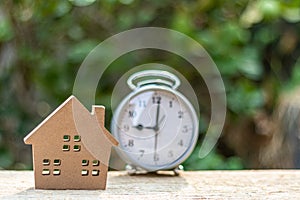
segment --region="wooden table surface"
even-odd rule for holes
[[[250,171],[206,171],[182,172],[180,176],[160,175],[144,175],[128,176],[126,172],[109,172],[108,179],[107,189],[103,191],[99,190],[88,191],[84,190],[34,190],[34,179],[32,171],[0,171],[0,199],[27,199],[31,198],[44,199],[121,199],[161,199],[159,200],[168,199],[300,199],[300,170],[268,170]]]

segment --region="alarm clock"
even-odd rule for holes
[[[130,76],[127,81],[128,85],[133,91],[125,97],[118,106],[114,114],[111,129],[114,136],[119,142],[119,147],[117,151],[121,158],[128,164],[127,168],[131,174],[140,171],[152,172],[162,170],[177,169],[183,161],[187,159],[192,152],[196,144],[198,137],[198,127],[199,121],[195,109],[187,98],[176,89],[180,86],[180,81],[178,77],[169,72],[160,70],[144,70],[136,73]],[[179,171],[175,170],[175,174]]]

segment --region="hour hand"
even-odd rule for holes
[[[156,128],[152,126],[149,126],[145,127],[141,124],[137,124],[139,125],[133,126],[132,127],[137,129],[141,131],[144,129],[150,129],[154,130]]]
[[[155,129],[155,127],[151,126],[148,126],[143,128],[147,129]]]
[[[151,129],[156,131],[160,130],[159,129],[160,124],[164,121],[165,117],[165,114],[159,121],[157,126],[148,126],[143,128],[147,129]]]

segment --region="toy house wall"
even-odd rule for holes
[[[100,161],[98,166],[93,166],[93,161],[96,160],[89,152],[82,142],[82,140],[78,141],[74,140],[74,137],[78,135],[71,112],[68,108],[57,113],[38,130],[38,141],[35,141],[33,145],[33,155],[35,175],[35,185],[37,189],[105,189],[106,184],[107,168],[109,168]],[[106,154],[108,160],[111,149],[105,149]],[[83,165],[83,161],[87,161],[89,163]],[[99,174],[95,175],[96,170],[99,170]],[[62,150],[68,146],[69,150]],[[68,135],[69,139],[65,139]]]

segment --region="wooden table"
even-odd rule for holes
[[[0,171],[0,199],[25,199],[29,198],[46,199],[93,199],[97,198],[106,199],[161,199],[159,200],[168,199],[300,199],[300,170],[262,170],[256,171],[210,171],[182,172],[180,176],[160,175],[144,175],[128,176],[126,172],[109,172],[108,179],[107,189],[103,191],[69,190],[34,190],[34,179],[32,171]]]

